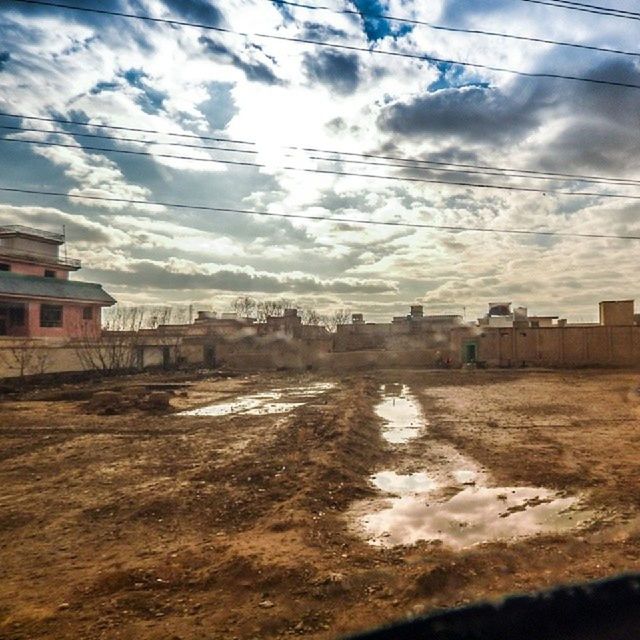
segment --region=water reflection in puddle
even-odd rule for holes
[[[229,402],[218,403],[181,412],[177,415],[192,416],[222,416],[234,414],[257,415],[279,414],[288,412],[302,405],[307,401],[334,387],[334,383],[313,383],[305,386],[284,388],[245,396]]]
[[[386,546],[415,543],[421,540],[438,540],[453,548],[463,548],[480,542],[529,536],[544,533],[554,533],[570,529],[585,523],[593,514],[577,510],[578,501],[571,497],[561,497],[549,490],[530,487],[498,487],[464,488],[451,498],[443,500],[431,495],[429,491],[386,500],[382,509],[362,518],[361,523],[365,534],[372,544]]]
[[[384,422],[382,433],[383,437],[389,442],[396,444],[404,443],[418,436],[421,429],[426,423],[418,404],[405,385],[393,385],[387,384],[382,387],[384,398],[375,408],[376,413]]]
[[[372,544],[382,546],[413,544],[421,540],[436,540],[457,549],[488,541],[505,540],[545,533],[558,533],[586,524],[596,514],[582,509],[578,498],[562,496],[548,489],[532,487],[491,487],[490,479],[477,462],[461,453],[452,444],[435,439],[425,454],[426,471],[402,475],[393,469],[381,471],[370,477],[371,483],[388,496],[361,502],[354,506],[358,530]],[[400,444],[414,438],[427,423],[416,400],[404,385],[387,385],[383,388],[384,396],[375,411],[385,422],[382,433],[389,442]]]
[[[399,474],[394,471],[382,471],[372,476],[371,480],[375,486],[385,493],[405,495],[409,494],[422,493],[434,490],[438,487],[437,483],[425,473],[415,473],[407,475],[403,475]]]

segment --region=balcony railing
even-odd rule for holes
[[[81,266],[81,262],[79,259],[56,256],[29,251],[10,248],[0,245],[0,258],[4,257],[20,259],[30,262],[39,262],[51,265],[57,265],[74,269],[79,269]]]

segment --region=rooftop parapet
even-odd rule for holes
[[[75,270],[81,268],[81,261],[78,259],[58,256],[54,256],[29,250],[7,247],[0,245],[0,256],[11,258],[18,260],[45,262],[49,264],[67,267]]]
[[[5,225],[0,227],[0,238],[5,237],[23,236],[49,242],[60,245],[65,243],[65,237],[63,234],[51,232],[23,225]]]

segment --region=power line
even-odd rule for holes
[[[640,90],[639,84],[594,78],[546,72],[527,72],[504,67],[448,59],[422,54],[383,50],[335,43],[329,43],[317,40],[251,32],[244,32],[216,26],[171,19],[158,18],[150,16],[63,4],[46,2],[39,0],[10,0],[15,2],[108,15],[180,26],[192,27],[251,38],[269,39],[281,42],[288,42],[302,44],[307,44],[341,50],[368,53],[408,59],[412,59],[439,64],[457,65],[470,68],[509,74],[523,77],[573,81],[631,89]]]
[[[345,177],[356,177],[407,182],[468,187],[532,193],[538,193],[556,195],[640,200],[640,195],[603,193],[583,191],[574,191],[552,190],[542,188],[492,184],[461,181],[450,181],[433,178],[425,178],[358,173],[334,170],[288,166],[279,166],[279,170],[330,175]],[[195,157],[170,154],[164,154],[134,150],[116,149],[42,141],[5,138],[0,138],[0,142],[11,142],[53,147],[69,148],[85,151],[95,151],[107,153],[115,153],[201,162],[208,162],[247,167],[270,168],[265,164],[246,161]]]
[[[232,142],[236,144],[255,145],[255,141],[232,140],[227,137],[214,137],[205,135],[162,131],[155,129],[149,129],[110,125],[99,123],[91,123],[75,120],[37,116],[25,114],[19,114],[4,112],[0,112],[0,117],[8,117],[48,122],[69,125],[73,125],[97,128],[102,128],[125,131],[130,131],[167,136],[223,142]]]
[[[166,207],[167,208],[242,214],[260,216],[328,222],[335,222],[368,226],[368,225],[437,230],[453,232],[460,232],[464,231],[503,234],[568,237],[577,238],[631,240],[640,240],[640,236],[628,235],[552,231],[548,230],[512,229],[461,226],[455,225],[439,225],[427,223],[414,223],[394,221],[382,221],[358,219],[355,218],[260,211],[202,205],[194,205],[168,202],[86,195],[41,190],[0,187],[0,191],[5,192],[68,198],[84,200],[102,201],[123,204]]]
[[[587,9],[606,12],[613,14],[619,14],[622,16],[640,17],[640,12],[599,5],[595,5],[582,2],[578,2],[574,0],[544,0],[552,4],[560,6],[564,8]]]
[[[301,146],[283,145],[282,149],[315,153],[332,154],[344,156],[397,161],[425,165],[431,165],[447,167],[457,167],[463,169],[483,169],[507,172],[514,171],[522,174],[551,176],[563,179],[572,179],[588,181],[598,181],[634,185],[640,180],[594,175],[589,175],[524,169],[477,164],[448,162],[424,159],[404,156],[363,153]],[[136,132],[204,140],[218,141],[230,143],[255,146],[257,142],[229,138],[213,137],[205,135],[169,132],[158,130],[89,123],[80,121],[38,116],[0,112],[0,117],[9,117],[94,128]],[[68,135],[83,135],[75,132]],[[162,141],[156,144],[169,144]],[[117,139],[110,136],[105,136],[110,139]],[[197,147],[205,149],[210,147]]]
[[[576,11],[592,14],[636,20],[640,20],[640,13],[606,7],[575,2],[552,2],[548,0],[519,0],[521,1],[536,4]]]
[[[286,0],[268,0],[274,4],[313,10],[321,10],[339,14],[360,16],[364,18],[383,19],[389,21],[420,26],[425,26],[433,30],[503,38],[536,43],[547,44],[593,51],[636,57],[640,57],[640,52],[634,52],[618,49],[549,39],[476,29],[466,29],[436,24],[426,21],[401,17],[382,13],[373,13],[365,10],[347,9],[336,9],[331,7],[314,5]]]
[[[417,164],[400,164],[393,162],[374,162],[364,159],[330,158],[312,155],[308,159],[319,161],[362,165],[374,167],[386,167],[425,172],[448,173],[489,176],[511,178],[520,178],[558,182],[570,179],[592,184],[602,184],[612,186],[640,186],[640,180],[617,178],[600,178],[580,177],[562,178],[537,172],[542,175],[532,175],[528,172],[520,172],[516,169],[488,169],[437,167],[422,166]],[[175,146],[210,151],[217,151],[256,155],[261,152],[253,149],[239,149],[224,147],[176,142],[166,142],[88,133],[60,131],[49,131],[42,129],[14,126],[0,125],[0,129],[33,133],[39,133],[85,137],[95,139],[141,144],[165,146]],[[202,161],[216,161],[216,158],[198,158]],[[293,157],[290,153],[285,157]]]

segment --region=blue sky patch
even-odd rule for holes
[[[168,96],[166,92],[159,91],[151,86],[145,80],[149,76],[142,70],[133,68],[124,72],[122,76],[130,86],[138,89],[142,92],[137,96],[136,101],[145,113],[152,114],[156,114],[164,108],[164,101]]]
[[[369,41],[374,42],[389,36],[396,38],[401,37],[413,31],[413,25],[399,23],[382,18],[375,18],[362,15],[363,22],[366,35]],[[371,14],[376,15],[385,14],[389,11],[385,3],[380,0],[352,0],[355,7],[362,14]]]
[[[119,87],[118,83],[114,82],[100,81],[93,86],[90,90],[91,95],[98,95],[103,92],[108,91],[115,91]]]
[[[444,89],[453,88],[470,87],[489,88],[490,84],[488,82],[476,81],[463,81],[462,78],[466,69],[460,65],[456,65],[444,62],[436,62],[435,65],[439,73],[438,79],[426,87],[429,92],[433,92]]]

